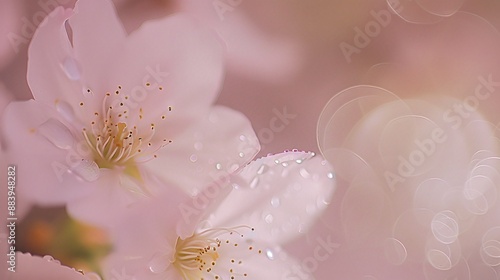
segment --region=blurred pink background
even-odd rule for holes
[[[327,148],[360,148],[364,163],[357,162],[338,152],[330,154],[335,168],[339,169],[337,191],[326,213],[312,230],[286,247],[303,263],[301,269],[309,270],[318,279],[351,279],[358,280],[395,279],[500,279],[500,255],[493,257],[493,265],[487,265],[480,251],[486,230],[500,225],[500,202],[494,201],[488,212],[474,217],[473,229],[460,236],[461,252],[452,262],[452,269],[438,269],[423,260],[429,255],[412,254],[412,249],[429,245],[420,239],[427,228],[412,224],[417,208],[411,205],[420,194],[417,190],[422,180],[441,177],[452,186],[463,184],[455,175],[470,165],[477,151],[485,150],[489,155],[481,158],[499,157],[498,134],[500,95],[494,92],[489,100],[479,104],[472,119],[488,126],[485,136],[470,126],[450,136],[453,141],[435,165],[410,183],[411,188],[395,192],[379,188],[376,177],[380,180],[382,165],[369,147],[378,147],[379,139],[372,136],[385,133],[386,123],[400,114],[387,103],[401,100],[412,114],[425,117],[438,124],[442,112],[467,98],[477,85],[479,76],[500,82],[500,2],[496,0],[449,0],[445,1],[413,0],[340,1],[318,0],[271,0],[233,1],[229,9],[217,12],[215,1],[173,0],[115,0],[118,12],[128,32],[135,30],[142,22],[182,11],[216,30],[227,49],[225,81],[217,103],[242,112],[249,118],[262,144],[261,156],[293,149],[320,152],[317,137],[323,137],[324,130],[317,134],[317,124],[323,109],[331,98],[346,88],[358,85],[372,85],[384,88],[393,93],[385,96],[379,119],[366,125],[372,130],[351,131],[356,115],[347,113],[329,132],[332,138],[346,136],[338,143],[326,143]],[[6,99],[24,100],[32,98],[26,82],[26,53],[34,28],[56,3],[72,8],[73,0],[0,0],[0,110],[5,107]],[[387,149],[388,153],[408,138],[403,125],[388,135]],[[489,137],[495,138],[486,149],[481,144],[462,145],[461,141],[470,142]],[[327,257],[319,259],[314,255],[320,245],[327,253]],[[435,192],[422,194],[436,203]],[[499,197],[498,182],[489,177],[495,186],[495,197]],[[454,208],[456,203],[438,207],[440,211]],[[364,189],[358,185],[373,183],[373,188]],[[328,119],[333,116],[326,112],[320,117]],[[402,233],[396,238],[395,233],[401,228]],[[302,279],[299,272],[292,279]],[[322,246],[330,241],[330,247]]]

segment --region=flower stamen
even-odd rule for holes
[[[245,226],[230,228],[214,228],[205,230],[195,234],[185,239],[178,238],[175,247],[175,254],[172,263],[185,280],[212,279],[221,279],[222,276],[225,279],[241,279],[235,276],[247,277],[248,273],[239,271],[243,268],[243,259],[236,259],[235,256],[240,256],[247,253],[260,254],[262,250],[253,250],[254,246],[238,246],[237,238],[243,239],[244,235],[239,232],[239,230],[249,230],[253,231],[255,229]],[[248,243],[252,240],[244,240]]]

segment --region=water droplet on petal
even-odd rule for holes
[[[52,256],[48,255],[44,255],[46,256],[43,256],[43,259],[47,261],[50,261],[51,262],[55,260]]]
[[[193,155],[190,156],[190,161],[194,163],[198,160],[197,156],[193,154]]]
[[[38,131],[49,141],[58,148],[63,149],[69,149],[73,146],[74,140],[73,136],[68,128],[63,124],[59,121],[54,119],[50,119],[45,122],[39,126]]]
[[[274,220],[274,219],[273,215],[269,214],[267,214],[264,219],[266,223],[271,224]]]
[[[259,183],[259,179],[258,177],[254,177],[250,183],[250,188],[256,188]]]
[[[239,140],[243,142],[246,141],[246,139],[247,139],[245,135],[240,135],[239,139],[241,139]]]
[[[80,67],[78,63],[74,58],[68,57],[62,62],[61,66],[63,70],[69,79],[75,81],[81,79],[81,72]]]
[[[244,157],[244,153],[242,152],[241,152],[238,154],[240,158],[243,158]]]
[[[273,197],[271,200],[271,205],[275,208],[279,207],[280,205],[280,198],[278,197]]]
[[[81,179],[90,182],[97,180],[99,178],[100,170],[97,164],[93,161],[92,161],[84,159],[71,169],[71,171]]]
[[[304,178],[306,179],[310,177],[310,174],[306,169],[302,168],[299,171],[300,175]]]
[[[216,164],[216,169],[219,170],[221,170],[222,169],[222,165],[219,163]]]
[[[265,252],[266,252],[266,256],[269,258],[267,259],[274,260],[274,254],[272,250],[270,249],[266,249]]]
[[[269,170],[269,167],[267,165],[263,164],[264,165],[261,165],[257,171],[257,174],[261,175],[265,173]]]
[[[327,175],[327,176],[329,179],[333,179],[335,177],[333,173],[331,172],[330,171]]]
[[[56,102],[56,109],[65,120],[69,122],[74,122],[75,120],[75,115],[72,106],[67,103],[68,102],[63,101],[60,101]]]
[[[148,265],[151,272],[158,274],[166,271],[168,266],[168,260],[164,257],[166,256],[161,256],[160,254],[156,254],[151,260]]]

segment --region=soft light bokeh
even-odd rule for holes
[[[320,222],[304,235],[286,246],[286,250],[301,262],[290,279],[305,279],[300,272],[307,270],[317,279],[340,279],[369,280],[392,279],[496,279],[500,276],[498,251],[500,216],[500,147],[498,127],[500,123],[498,84],[500,80],[500,2],[496,0],[450,0],[442,1],[420,0],[359,0],[349,1],[310,0],[195,1],[169,0],[114,0],[119,16],[128,32],[135,30],[145,21],[184,12],[214,31],[225,46],[225,77],[217,103],[241,112],[249,119],[261,144],[260,156],[293,148],[321,152],[335,167],[338,190]],[[0,6],[0,33],[0,84],[4,84],[12,99],[25,100],[33,98],[26,81],[27,50],[32,30],[56,4],[73,7],[74,0],[3,0]],[[388,183],[387,170],[400,177],[402,159],[421,150],[430,135],[434,145],[424,163],[414,166],[410,176]],[[4,36],[10,31],[25,39],[15,47]],[[480,94],[474,91],[482,84]]]

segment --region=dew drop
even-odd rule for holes
[[[269,170],[269,167],[267,165],[263,164],[264,165],[261,165],[257,171],[257,174],[261,175],[265,173]]]
[[[302,168],[299,171],[299,173],[302,177],[306,179],[310,177],[310,174],[306,169]]]
[[[333,179],[335,177],[333,173],[331,172],[330,171],[327,175],[327,176],[329,179]]]
[[[280,205],[280,198],[278,197],[273,197],[271,200],[270,204],[271,202],[271,204],[274,208],[278,208]]]
[[[248,140],[247,139],[245,135],[240,135],[239,137],[240,141],[244,142],[244,141]]]
[[[275,258],[274,254],[271,249],[267,249],[265,250],[267,258],[271,260],[274,260],[274,256]]]
[[[241,152],[238,154],[240,158],[243,158],[244,157],[244,153],[242,152]]]
[[[222,165],[219,163],[217,163],[215,167],[216,167],[217,170],[221,170],[222,169]]]
[[[42,135],[56,147],[62,149],[69,149],[73,146],[74,142],[73,136],[68,128],[63,124],[59,121],[55,119],[50,119],[40,125],[38,129]]]
[[[68,57],[62,62],[61,66],[63,70],[69,79],[74,81],[82,79],[81,78],[81,72],[80,67],[78,63],[74,58]]]
[[[254,177],[250,183],[250,188],[254,189],[255,188],[258,186],[259,182],[260,181],[258,177]]]
[[[74,122],[75,120],[75,115],[72,107],[67,102],[63,101],[58,101],[56,104],[56,109],[65,120],[69,122]]]
[[[280,164],[284,167],[287,167],[289,165],[288,162],[283,162]]]
[[[95,162],[90,160],[82,159],[82,161],[80,162],[74,167],[71,170],[75,175],[84,180],[90,182],[97,180],[99,176],[100,171],[98,166]]]
[[[193,154],[193,155],[190,156],[190,161],[194,163],[198,160],[197,156]]]
[[[163,257],[158,254],[156,254],[151,260],[148,265],[151,272],[158,274],[166,271],[166,270],[168,266],[168,261]]]
[[[264,219],[266,223],[271,224],[274,220],[274,219],[273,215],[269,214],[267,214]]]
[[[43,259],[47,261],[51,262],[55,260],[52,256],[49,255],[45,255],[44,257],[43,255]]]

